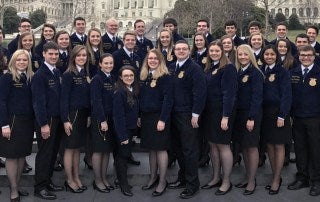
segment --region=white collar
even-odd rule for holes
[[[182,67],[183,65],[189,58],[187,58],[182,61],[178,61],[178,59],[176,65],[179,64],[179,67]]]
[[[311,47],[315,47],[315,46],[317,42],[318,41],[315,41],[309,45],[313,46]]]
[[[311,64],[309,67],[304,67],[306,66],[301,65],[301,68],[302,72],[303,72],[305,68],[307,68],[309,73],[310,69],[311,71],[312,69],[314,65],[315,64]]]
[[[133,52],[129,51],[126,47],[123,47],[124,50],[129,57],[130,57],[130,54],[134,52],[132,51]]]
[[[79,73],[80,73],[81,70],[85,68],[82,67],[82,68],[78,65],[76,65],[76,67]]]
[[[206,49],[205,47],[202,51],[198,52],[197,53],[201,55],[206,51]]]
[[[241,67],[242,72],[243,71],[247,70],[251,63],[250,63],[244,67]]]
[[[255,51],[254,50],[255,55],[259,55],[260,51],[261,53],[261,48],[259,49]]]
[[[85,34],[82,34],[82,35],[76,32],[76,36],[81,40],[82,40],[81,38],[82,36],[84,41],[85,37]]]
[[[112,41],[114,36],[116,39],[116,35],[113,35],[107,32],[106,32],[108,36]]]
[[[265,67],[267,68],[268,66],[271,71],[275,66],[275,63],[274,63],[270,65],[266,65]]]
[[[45,60],[44,64],[48,67],[51,72],[53,72],[53,71],[56,67],[57,66],[53,65],[48,64]]]

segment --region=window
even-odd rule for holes
[[[292,14],[297,14],[296,9],[297,8],[292,8]]]
[[[313,15],[314,13],[314,17],[318,17],[319,15],[319,11],[317,7],[315,7],[314,10]]]
[[[289,9],[287,8],[285,8],[285,16],[288,17],[289,15]]]
[[[303,8],[299,8],[299,15],[300,17],[304,16],[304,13]]]
[[[282,9],[280,7],[278,10],[278,13],[282,13]]]
[[[309,17],[311,16],[311,9],[308,7],[306,10],[306,16]]]

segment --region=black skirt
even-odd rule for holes
[[[259,116],[254,118],[254,127],[252,131],[251,132],[247,129],[246,125],[248,120],[248,113],[250,113],[246,110],[238,110],[237,109],[236,114],[235,122],[233,130],[233,140],[241,145],[242,148],[255,147],[259,147],[260,135],[261,114],[257,115]]]
[[[278,127],[277,126],[277,122],[279,111],[280,110],[276,107],[264,107],[263,110],[263,114],[261,126],[261,134],[263,141],[264,142],[268,144],[285,144],[290,143],[291,138],[292,134],[291,125],[289,116],[286,117],[284,122],[284,126],[280,128]]]
[[[162,131],[158,131],[157,128],[157,124],[159,120],[160,114],[161,113],[147,113],[143,112],[141,115],[141,147],[144,148],[151,150],[166,150],[170,148],[170,139],[171,141],[170,134],[170,121],[165,122],[165,129]]]
[[[34,134],[34,116],[32,115],[16,115],[11,118],[12,121],[10,125],[11,131],[11,136],[9,141],[7,138],[2,137],[2,131],[0,131],[1,135],[0,140],[0,155],[1,157],[10,158],[21,158],[30,155],[32,150],[32,145]]]
[[[232,126],[233,128],[234,117],[235,116],[231,115],[228,120],[228,130],[225,131],[221,129],[222,111],[222,106],[214,106],[206,105],[206,106],[201,116],[201,125],[200,127],[204,128],[201,130],[205,135],[206,139],[210,142],[217,144],[225,144],[229,145],[231,142]]]
[[[86,109],[82,110],[71,111],[69,117],[70,115],[70,119],[72,126],[71,136],[66,135],[64,136],[65,146],[66,149],[78,149],[85,145],[85,141],[86,143],[87,128],[88,110],[84,110]]]
[[[91,122],[91,130],[92,146],[93,152],[112,152],[113,150],[115,138],[114,133],[114,128],[112,120],[107,120],[108,127],[108,131],[102,131],[100,130],[101,126],[96,119],[93,118]],[[108,116],[111,117],[113,116]]]

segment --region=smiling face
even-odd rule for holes
[[[210,58],[214,61],[218,61],[220,60],[222,56],[222,52],[221,48],[217,45],[211,45],[209,48],[209,54]]]
[[[281,54],[282,56],[287,54],[288,49],[287,44],[283,41],[279,41],[278,43],[278,47],[277,48],[279,52],[280,56]]]
[[[286,38],[287,33],[288,31],[286,27],[287,26],[282,25],[278,25],[276,29],[276,36],[279,38]]]
[[[98,46],[101,40],[101,36],[99,32],[92,30],[89,34],[89,44],[90,42],[91,46],[95,47],[99,47]]]
[[[85,33],[86,24],[84,20],[76,20],[75,25],[75,29],[77,33],[82,35],[83,34]]]
[[[206,35],[209,31],[209,29],[207,24],[208,23],[204,21],[200,21],[199,23],[198,21],[197,28],[197,32],[200,32]]]
[[[128,69],[124,69],[126,70],[123,70],[120,76],[120,78],[127,87],[131,87],[132,83],[133,85],[134,79],[134,72]]]
[[[263,41],[262,37],[260,36],[262,35],[254,35],[251,37],[251,41],[250,42],[253,49],[258,50],[262,47]]]
[[[106,31],[111,34],[114,35],[118,32],[118,23],[116,21],[110,20],[111,21],[107,21],[106,24]]]
[[[306,32],[306,33],[308,36],[311,43],[315,42],[316,41],[317,33],[315,29],[313,28],[308,28]]]
[[[54,36],[54,30],[52,28],[48,27],[44,27],[43,32],[43,37],[47,40],[52,40]]]
[[[193,40],[195,40],[195,44],[198,50],[201,50],[205,48],[205,40],[203,35],[196,35],[195,39]]]
[[[239,62],[242,67],[243,67],[251,63],[249,54],[245,52],[242,48],[239,48],[237,51],[237,57]]]
[[[151,52],[150,52],[147,58],[147,63],[150,70],[154,70],[158,68],[159,64],[160,64],[159,59],[155,53]]]
[[[301,63],[304,67],[308,67],[314,63],[315,57],[314,53],[310,50],[311,51],[300,51],[299,55],[299,59]]]
[[[43,52],[43,56],[45,61],[49,64],[51,65],[55,65],[57,63],[59,56],[59,51],[54,49],[48,49],[48,50]]]
[[[133,50],[136,44],[136,39],[135,35],[127,34],[124,38],[123,42],[125,47],[130,51],[134,51]]]
[[[265,50],[265,53],[264,51],[263,57],[267,65],[271,65],[275,63],[276,61],[277,56],[275,51],[274,50],[270,48],[270,49]]]
[[[33,36],[31,35],[26,35],[26,36],[22,38],[21,42],[22,48],[28,51],[30,51],[32,49],[33,45]]]
[[[175,47],[174,52],[176,56],[178,61],[182,61],[188,58],[190,54],[190,50],[188,45],[184,43],[179,43],[175,45]]]
[[[87,61],[87,54],[86,49],[81,49],[78,53],[75,58],[75,64],[81,67],[85,67],[84,66]]]
[[[236,31],[237,31],[236,27],[233,25],[229,26],[226,26],[225,28],[225,32],[228,36],[232,37],[236,35]]]
[[[108,56],[104,58],[103,59],[101,63],[99,63],[99,67],[100,66],[102,71],[106,73],[110,73],[112,70],[114,66],[114,62],[112,57],[110,56]]]
[[[163,48],[165,48],[169,47],[171,41],[171,37],[169,31],[162,31],[160,34],[160,43],[162,44]]]
[[[137,22],[135,25],[135,31],[138,36],[142,37],[144,35],[145,29],[145,23],[143,22]]]
[[[18,55],[15,62],[15,66],[17,70],[21,72],[25,72],[28,66],[28,56],[25,54],[22,54]]]
[[[232,46],[232,42],[231,38],[225,38],[222,42],[223,48],[225,52],[229,52],[232,51],[233,47]]]
[[[18,28],[19,32],[21,33],[30,32],[31,30],[31,24],[28,22],[22,22]]]
[[[57,43],[60,49],[67,49],[69,47],[70,41],[69,34],[66,33],[64,34],[59,35],[58,39],[57,37]]]

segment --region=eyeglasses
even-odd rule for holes
[[[22,28],[31,28],[31,25],[21,25]]]
[[[124,75],[121,77],[126,78],[133,78],[134,76],[134,74],[127,74],[129,75]]]
[[[190,49],[186,48],[175,48],[176,51],[188,51]]]
[[[314,56],[315,55],[307,54],[300,54],[299,57],[305,58],[305,57],[309,58]]]

